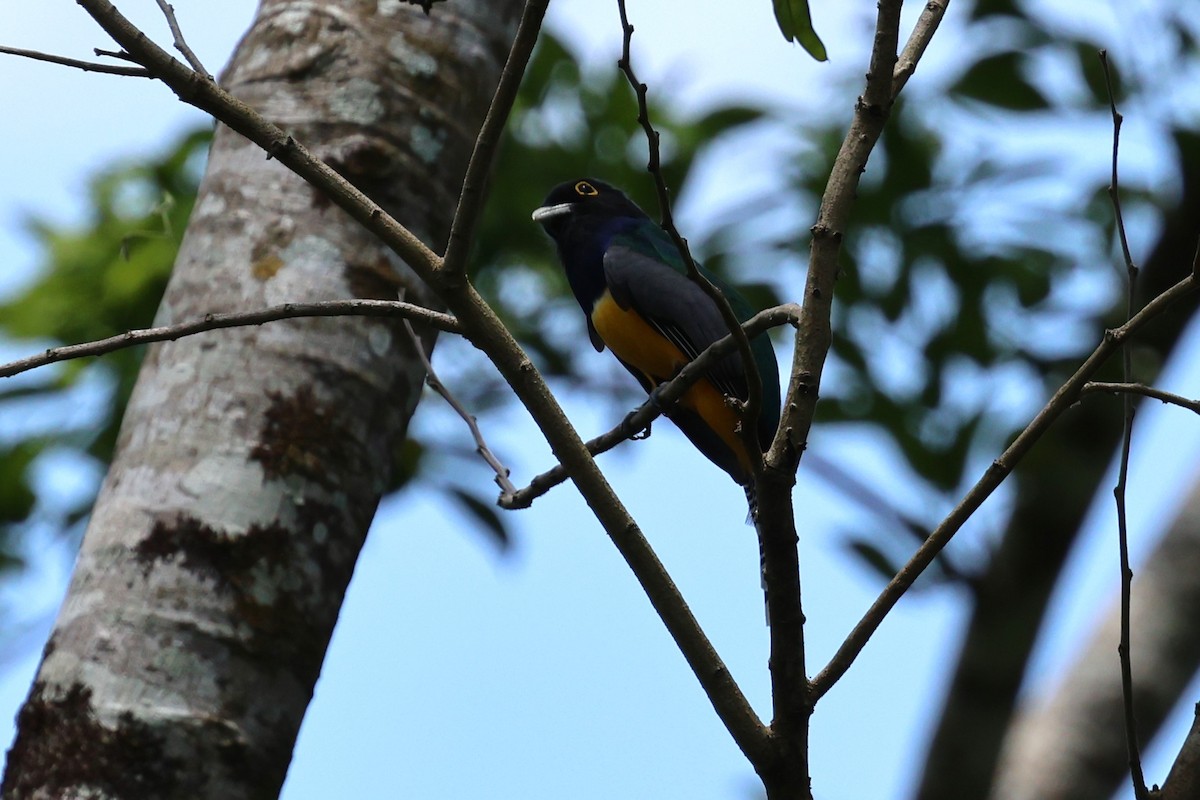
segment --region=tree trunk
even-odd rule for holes
[[[423,370],[401,325],[382,319],[342,318],[293,321],[211,333],[150,348],[124,418],[116,455],[98,498],[69,590],[18,725],[3,784],[4,798],[260,798],[277,796],[360,547],[422,388]],[[223,79],[223,85],[304,142],[436,249],[443,249],[466,163],[515,29],[519,2],[467,0],[436,6],[430,15],[402,2],[264,0]],[[158,317],[159,324],[284,302],[359,297],[394,299],[398,288],[428,300],[408,270],[342,212],[238,135],[219,125],[205,178]]]
[[[1004,537],[975,588],[974,604],[955,672],[948,688],[941,719],[932,739],[920,784],[914,796],[919,800],[955,800],[987,797],[1002,743],[1012,720],[1020,688],[1048,603],[1078,532],[1078,525],[1099,485],[1121,427],[1117,413],[1102,403],[1084,403],[1071,410],[1032,452],[1014,476],[1019,482],[1017,505]]]
[[[1119,608],[1114,604],[1049,699],[1018,715],[1004,749],[991,795],[996,800],[1103,800],[1112,797],[1129,775],[1117,644],[1119,640]],[[1199,485],[1144,567],[1136,572],[1131,601],[1131,652],[1135,707],[1142,745],[1158,730],[1200,665],[1200,631],[1195,624],[1200,612],[1200,496]]]

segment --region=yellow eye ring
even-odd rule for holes
[[[580,181],[575,184],[574,189],[576,193],[582,196],[595,196],[599,194],[599,192],[593,185],[586,181]]]

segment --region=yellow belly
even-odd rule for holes
[[[648,386],[653,387],[671,378],[689,361],[679,348],[663,336],[632,309],[622,309],[607,291],[594,304],[591,316],[593,325],[605,344],[620,360],[641,372]],[[694,411],[715,431],[736,456],[743,469],[750,472],[750,462],[736,429],[740,417],[710,381],[702,379],[691,386],[680,400],[679,405]]]

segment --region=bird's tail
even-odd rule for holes
[[[765,573],[765,553],[761,533],[758,529],[757,523],[758,519],[758,506],[756,488],[752,484],[744,487],[746,497],[748,505],[747,525],[753,525],[756,530],[760,560],[760,585],[763,592],[764,602],[764,615],[765,623],[769,626],[770,622]]]
[[[743,486],[748,506],[748,513],[746,519],[746,525],[756,526],[758,515],[758,507],[757,494],[754,484]]]

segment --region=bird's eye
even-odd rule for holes
[[[595,196],[599,194],[598,190],[593,185],[586,181],[580,181],[573,186],[576,193],[582,196]]]

